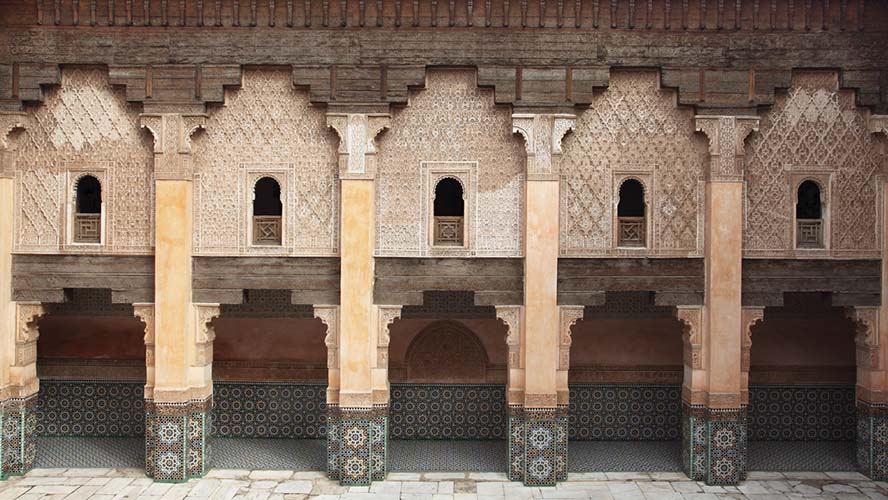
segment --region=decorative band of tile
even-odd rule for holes
[[[36,442],[38,415],[36,411],[39,396],[35,394],[26,398],[13,398],[0,402],[0,430],[2,434],[0,438],[0,460],[2,460],[2,469],[0,469],[0,478],[4,479],[11,475],[20,475],[29,471],[33,466],[37,451]]]
[[[693,480],[704,481],[713,485],[729,485],[736,484],[744,478],[746,473],[747,447],[746,408],[728,409],[714,409],[697,406],[683,405],[682,444],[682,461],[686,474]]]
[[[207,442],[212,426],[211,420],[212,398],[179,403],[165,403],[146,401],[146,474],[158,481],[181,482],[194,477],[200,477],[205,474],[209,460]]]
[[[514,481],[521,481],[530,486],[543,486],[554,485],[557,481],[567,479],[567,407],[536,409],[524,408],[518,405],[509,405],[509,478]]]
[[[375,405],[371,408],[343,408],[330,405],[328,409],[328,475],[339,480],[342,485],[368,485],[375,480],[384,480],[386,475],[387,434],[388,430],[388,405]]]

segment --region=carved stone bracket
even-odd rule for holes
[[[12,371],[10,380],[12,387],[9,396],[14,397],[26,397],[36,393],[39,386],[34,366],[37,359],[37,342],[39,335],[37,323],[45,314],[44,306],[38,302],[16,302],[16,325],[14,358],[11,364]]]
[[[144,113],[140,115],[140,126],[149,130],[154,138],[155,170],[155,179],[162,180],[192,180],[193,168],[191,158],[191,137],[199,129],[205,128],[207,118],[205,114],[148,113]]]
[[[694,369],[703,369],[703,359],[702,355],[703,341],[703,307],[699,306],[677,306],[674,312],[675,316],[683,325],[683,331],[682,336],[684,365]]]
[[[25,129],[30,127],[32,122],[31,116],[24,113],[16,112],[2,112],[0,115],[0,178],[12,178],[14,174],[13,154],[14,146],[9,140],[10,134],[16,129]]]
[[[856,330],[855,340],[857,355],[857,365],[859,369],[875,371],[882,370],[882,365],[880,357],[879,318],[879,307],[854,307],[846,309],[846,314],[848,318],[855,322]]]
[[[506,342],[508,351],[508,368],[521,368],[520,352],[521,344],[521,334],[522,320],[521,315],[523,311],[522,306],[513,306],[495,306],[497,318],[503,322],[507,328]]]
[[[375,142],[377,135],[390,126],[391,118],[389,114],[382,113],[353,114],[349,113],[327,113],[327,124],[336,131],[340,138],[339,155],[339,162],[340,178],[374,178],[376,174],[376,156],[377,150]]]
[[[146,352],[145,360],[146,364],[146,372],[145,399],[153,400],[154,376],[155,348],[155,311],[153,303],[134,303],[133,308],[134,316],[140,320],[145,324],[144,337],[144,341]]]
[[[196,348],[195,352],[194,365],[198,367],[211,365],[213,360],[213,342],[215,338],[215,331],[211,321],[221,315],[221,308],[220,304],[194,304],[195,324],[195,342]]]
[[[314,316],[322,321],[327,327],[327,329],[324,341],[327,349],[327,365],[328,369],[339,369],[339,306],[335,305],[314,305]]]
[[[749,372],[750,368],[750,357],[752,342],[752,327],[763,321],[764,312],[764,308],[760,307],[743,307],[741,311],[741,325],[743,329],[742,333],[741,354],[741,371],[745,372]]]
[[[518,133],[524,138],[527,157],[527,174],[529,180],[557,178],[560,168],[560,157],[562,153],[562,141],[565,135],[575,127],[576,116],[572,114],[529,114],[517,113],[512,115],[513,133]]]
[[[571,327],[583,318],[584,306],[559,306],[559,346],[558,369],[564,371],[569,370],[570,358],[570,348],[572,343],[571,332]]]
[[[383,305],[377,307],[378,315],[378,326],[377,349],[376,368],[388,368],[389,355],[388,351],[390,340],[390,332],[389,328],[392,323],[401,316],[402,306]]]
[[[751,132],[758,130],[759,120],[758,116],[719,116],[699,115],[694,118],[696,131],[703,132],[709,140],[710,164],[707,178],[711,181],[742,181],[743,173],[744,141]]]

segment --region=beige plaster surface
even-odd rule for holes
[[[741,284],[743,221],[743,185],[739,182],[707,182],[706,187],[705,242],[705,277],[706,308],[704,342],[709,344],[704,354],[708,359],[709,385],[709,406],[713,408],[731,408],[740,405],[741,377]]]
[[[525,405],[529,407],[554,407],[556,402],[559,338],[559,317],[557,305],[557,270],[559,242],[559,182],[555,180],[533,180],[527,182],[525,195],[526,199],[525,276],[525,342],[526,390]]]
[[[14,186],[13,179],[8,177],[0,177],[0,340],[0,383],[0,393],[7,388],[10,382],[9,366],[12,362],[11,355],[15,348],[15,305],[12,301],[12,291],[11,276],[14,216]]]
[[[345,407],[368,407],[372,404],[371,353],[375,351],[375,329],[373,320],[374,240],[374,204],[375,188],[373,179],[342,179],[341,184],[341,283],[340,348],[340,404]]]

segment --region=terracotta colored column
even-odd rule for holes
[[[13,142],[10,135],[14,129],[23,129],[30,125],[29,117],[23,113],[0,113],[0,343],[0,430],[0,478],[23,474],[32,468],[36,452],[36,437],[37,415],[35,411],[38,396],[39,384],[36,373],[37,341],[38,333],[36,321],[44,314],[40,303],[14,302],[12,294],[12,263],[15,203]]]
[[[858,465],[862,473],[874,480],[888,481],[888,439],[884,439],[888,431],[888,294],[885,289],[888,284],[888,139],[888,115],[871,115],[868,123],[870,131],[880,137],[883,149],[881,159],[882,167],[881,246],[882,250],[881,297],[880,307],[856,307],[848,313],[858,326],[855,340],[857,347],[857,397],[858,419],[857,446]]]
[[[707,372],[706,397],[699,401],[685,401],[685,462],[689,477],[712,484],[735,484],[745,477],[746,451],[746,414],[741,395],[743,330],[741,292],[743,225],[743,165],[745,137],[758,126],[758,118],[753,116],[696,116],[696,128],[708,136],[710,157],[705,193],[705,297],[703,315],[702,355],[706,358],[703,364]]]
[[[561,335],[559,311],[557,303],[557,281],[560,231],[559,223],[561,139],[575,125],[575,116],[571,114],[550,114],[516,113],[513,117],[513,130],[524,137],[527,156],[527,175],[524,204],[525,213],[524,324],[524,400],[523,408],[510,406],[510,475],[513,480],[523,480],[526,485],[552,485],[567,478],[567,397],[564,391],[559,401],[558,378]]]
[[[192,304],[192,255],[193,197],[190,137],[193,132],[204,125],[206,117],[197,110],[191,113],[146,113],[141,116],[141,125],[150,130],[154,136],[155,218],[155,288],[154,315],[154,385],[152,399],[146,399],[146,472],[152,479],[164,481],[184,481],[192,477],[201,477],[206,471],[206,440],[211,428],[212,384],[210,374],[211,366],[200,366],[199,358],[206,345],[206,326]]]
[[[338,402],[330,401],[334,396],[328,393],[328,425],[328,466],[328,475],[346,485],[367,485],[373,480],[385,479],[388,408],[387,379],[383,388],[374,378],[379,331],[373,299],[375,231],[375,136],[390,124],[388,114],[332,113],[327,114],[328,123],[339,135],[341,223],[340,228],[341,293],[339,323],[339,387]]]

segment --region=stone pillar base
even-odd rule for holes
[[[328,477],[339,480],[342,485],[357,486],[369,485],[373,481],[385,480],[386,475],[386,461],[388,430],[388,405],[376,405],[372,408],[341,408],[330,404],[328,408],[327,430]]]
[[[888,405],[868,403],[863,401],[857,401],[857,461],[860,472],[875,481],[888,481]]]
[[[21,475],[29,471],[33,466],[37,450],[36,438],[37,420],[36,408],[38,396],[35,394],[25,398],[12,398],[0,403],[0,447],[0,460],[2,460],[2,469],[0,469],[0,479],[5,479],[12,475]]]
[[[527,409],[517,405],[509,405],[509,479],[515,481],[520,481],[529,486],[554,486],[557,481],[567,480],[567,406],[560,406],[556,409]]]
[[[747,447],[746,409],[713,409],[683,404],[682,459],[684,471],[692,480],[703,481],[711,485],[735,485],[746,477]]]
[[[146,474],[158,482],[183,482],[189,479],[203,476],[208,469],[209,456],[207,443],[212,427],[211,419],[212,398],[181,403],[165,403],[146,401]]]

